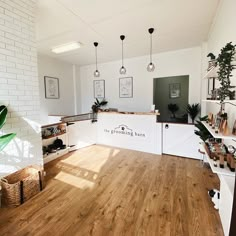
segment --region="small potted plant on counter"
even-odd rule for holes
[[[97,113],[100,109],[101,112],[102,109],[100,108],[106,105],[107,105],[108,101],[107,102],[104,98],[102,101],[100,101],[96,98],[95,102],[94,103],[91,108],[93,113],[93,117],[92,122],[96,122],[97,120]]]

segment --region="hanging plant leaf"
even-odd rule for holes
[[[16,135],[15,133],[11,133],[9,134],[5,134],[7,135],[0,136],[0,151],[2,151],[7,145]]]

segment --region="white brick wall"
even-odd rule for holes
[[[1,134],[5,133],[16,132],[17,136],[0,154],[0,177],[15,171],[28,165],[34,164],[43,165],[41,142],[40,126],[37,122],[40,116],[40,106],[37,64],[37,54],[35,38],[35,20],[36,0],[0,0],[0,104],[8,105],[9,113],[7,123],[1,131]]]

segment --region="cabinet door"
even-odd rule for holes
[[[163,153],[173,155],[187,157],[198,159],[200,159],[200,156],[198,152],[200,139],[199,140],[198,136],[194,134],[195,126],[190,124],[179,124],[167,123],[163,123],[162,130],[163,128]]]
[[[91,120],[86,120],[84,121],[78,121],[73,123],[73,124],[68,126],[68,138],[69,146],[73,147],[70,150],[70,151],[88,146],[95,144],[96,144],[96,123],[91,123]]]

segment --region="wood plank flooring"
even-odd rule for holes
[[[18,208],[0,210],[0,235],[15,236],[27,235],[66,236],[71,236],[75,235],[82,236],[92,235],[97,236],[108,236],[112,235],[119,236],[125,235],[130,236],[142,235],[149,236],[224,236],[219,216],[208,196],[207,190],[213,188],[219,188],[219,180],[209,169],[200,165],[199,161],[165,155],[161,156],[139,152],[97,145],[95,145],[69,154],[46,165],[47,175],[46,179],[47,183],[46,188],[39,194]]]

